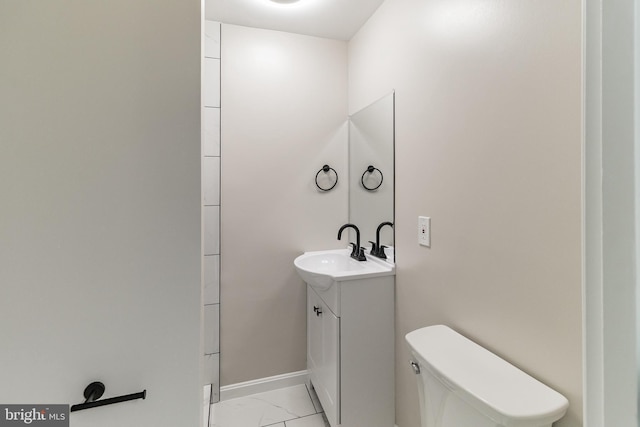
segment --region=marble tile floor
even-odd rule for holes
[[[330,427],[323,414],[322,408],[313,390],[302,384],[234,399],[225,400],[210,406],[210,427]]]

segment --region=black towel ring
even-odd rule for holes
[[[315,179],[315,183],[318,188],[322,191],[329,191],[335,187],[338,181],[338,175],[336,171],[332,168],[329,166],[325,164],[317,173]],[[321,172],[327,173],[328,175],[329,171],[333,171],[335,175],[335,181],[332,186],[328,188],[324,188],[320,186],[318,182],[318,178]]]
[[[383,175],[381,171],[377,168],[371,165],[370,164],[362,175],[361,179],[361,183],[364,188],[369,191],[373,191],[379,188],[381,185],[383,181]],[[367,173],[372,174],[372,173],[377,170],[380,175],[380,180],[379,184],[375,187],[372,188],[367,186],[364,181],[364,178]]]

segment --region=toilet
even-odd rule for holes
[[[565,397],[489,351],[444,325],[437,325],[422,328],[408,333],[405,338],[412,353],[411,365],[418,381],[418,392],[421,410],[422,427],[551,427],[552,423],[563,417],[568,407],[568,401]]]

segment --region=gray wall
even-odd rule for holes
[[[7,0],[0,2],[0,250],[0,403],[80,403],[84,387],[94,379],[105,382],[107,398],[148,389],[147,399],[72,414],[73,426],[196,426],[200,419],[202,396],[200,381],[200,221],[200,1],[170,0],[161,4],[151,0],[92,2],[75,0],[55,1]]]
[[[444,323],[477,341],[554,388],[570,399],[569,413],[557,426],[580,426],[582,417],[581,224],[581,2],[495,1],[475,2],[436,0],[387,0],[349,44],[349,108],[353,112],[395,88],[396,92],[396,146],[397,352],[397,424],[401,427],[419,426],[417,385],[406,362],[409,356],[403,335],[416,328]],[[417,245],[417,216],[432,217],[432,248]]]

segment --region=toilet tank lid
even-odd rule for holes
[[[419,329],[407,334],[405,338],[422,368],[426,368],[468,403],[484,414],[506,426],[529,425],[528,421],[541,421],[539,425],[556,421],[564,415],[568,406],[568,401],[564,396],[482,347],[444,325],[436,325]]]

